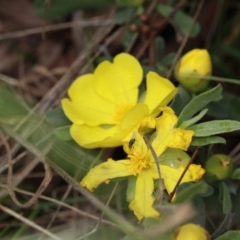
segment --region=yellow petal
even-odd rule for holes
[[[206,229],[203,228],[199,225],[194,224],[190,223],[182,226],[175,231],[175,240],[210,240],[210,236]]]
[[[133,105],[137,102],[138,91],[138,87],[142,80],[143,76],[143,71],[140,64],[137,59],[130,55],[126,53],[122,53],[117,55],[114,59],[113,63],[108,62],[110,61],[105,61],[99,64],[94,73],[94,86],[99,95],[112,102],[117,104],[130,103]]]
[[[144,100],[144,103],[148,105],[150,114],[151,113],[157,109],[157,110],[159,114],[159,107],[166,105],[170,102],[176,93],[177,92],[175,87],[169,80],[158,75],[157,73],[153,72],[149,72],[147,75],[147,87],[146,96]]]
[[[120,127],[122,131],[129,133],[130,133],[132,129],[133,129],[142,122],[142,121],[148,114],[149,113],[147,105],[142,103],[138,103],[140,104],[137,104],[124,115],[119,126]]]
[[[83,186],[87,188],[91,191],[92,191],[99,186],[102,182],[109,183],[110,178],[111,179],[120,177],[124,177],[132,175],[132,173],[128,170],[129,160],[121,160],[115,161],[111,159],[108,159],[108,161],[98,165],[90,170],[80,183]]]
[[[65,99],[62,100],[62,104],[63,110],[68,118],[75,124],[80,124],[85,123],[89,125],[94,126],[102,124],[111,124],[115,123],[113,116],[114,111],[116,110],[117,106],[98,95],[94,90],[93,85],[93,74],[86,74],[76,79],[70,87],[68,91],[69,96],[71,100]]]
[[[181,128],[176,128],[175,130],[174,128],[172,135],[171,134],[171,139],[169,139],[168,147],[173,148],[177,148],[183,150],[187,150],[192,140],[192,138],[194,134],[194,132],[190,130],[180,129]]]
[[[185,166],[183,165],[181,165],[177,168],[171,167],[166,165],[160,164],[160,167],[161,175],[164,181],[164,184],[168,193],[170,194],[174,189],[177,183],[185,168]],[[199,165],[193,164],[192,163],[186,172],[181,182],[181,183],[188,182],[196,182],[201,179],[201,178],[205,172],[205,170]],[[157,172],[155,173],[156,175],[154,176],[157,176]]]
[[[130,210],[134,211],[134,213],[137,217],[139,221],[143,218],[145,217],[149,217],[158,218],[161,214],[158,212],[152,207],[154,200],[153,196],[152,196],[154,188],[153,179],[149,171],[142,171],[137,177],[135,193],[134,200],[130,202],[129,206]]]
[[[157,133],[155,138],[152,143],[153,148],[158,156],[159,156],[165,151],[169,144],[172,139],[172,133],[175,125],[177,121],[177,118],[173,111],[170,107],[162,107],[163,112],[161,116],[160,117],[156,119],[156,127]]]
[[[117,126],[113,126],[108,128],[104,128],[100,126],[94,126],[94,127],[86,125],[79,125],[73,124],[70,129],[70,133],[73,139],[81,146],[85,148],[89,148],[108,147],[114,147],[119,146],[123,143],[121,141],[122,139],[120,134],[119,133],[119,138],[115,137],[115,134],[119,132],[119,128]]]
[[[168,148],[168,147],[181,149],[186,151],[192,141],[192,137],[194,133],[193,131],[178,128],[174,128],[177,121],[177,118],[173,111],[170,107],[162,107],[163,112],[161,116],[160,117],[156,119],[156,125],[157,133],[155,138],[152,143],[152,145],[158,157],[159,156]]]

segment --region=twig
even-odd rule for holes
[[[199,151],[200,147],[198,147],[194,152],[189,162],[182,173],[178,181],[175,186],[175,187],[171,193],[170,194],[168,200],[168,202],[172,202],[171,201],[175,193],[177,188],[180,184],[185,174],[194,160],[197,155]]]
[[[11,32],[3,34],[0,35],[0,41],[3,40],[15,38],[18,38],[35,34],[42,34],[43,30],[44,32],[45,33],[51,31],[57,31],[77,26],[81,27],[100,26],[109,25],[114,23],[114,20],[112,19],[101,20],[99,19],[96,19],[92,20],[83,20],[75,21],[64,23],[50,25],[33,28],[19,31]]]
[[[54,203],[62,206],[72,210],[81,215],[82,216],[87,217],[94,220],[99,220],[99,217],[85,212],[80,210],[80,209],[74,207],[56,199],[51,198],[43,195],[39,196],[40,199],[43,199],[47,201],[52,202]],[[30,196],[34,196],[34,193],[29,192],[24,190],[21,190],[17,188],[14,188],[14,191]],[[107,220],[104,220],[103,218],[102,222],[112,226],[116,226],[115,224]],[[0,183],[0,187],[7,189],[8,187],[7,185]]]
[[[42,182],[35,194],[29,201],[24,204],[22,204],[19,202],[13,189],[12,174],[12,162],[11,151],[8,143],[2,133],[0,131],[0,138],[2,141],[4,146],[5,146],[7,154],[8,168],[8,176],[7,180],[8,184],[8,191],[10,196],[16,205],[17,205],[23,208],[27,208],[31,206],[36,202],[38,198],[46,188],[51,180],[52,176],[52,173],[50,167],[45,163],[44,162],[45,172],[45,177]]]
[[[144,139],[151,152],[155,162],[157,169],[159,178],[158,191],[156,195],[156,199],[161,203],[163,195],[163,190],[164,190],[161,178],[161,174],[159,164],[158,158],[155,151],[154,150],[150,142],[146,136],[143,136]]]

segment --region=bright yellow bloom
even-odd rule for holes
[[[208,81],[201,78],[206,76],[211,75],[212,69],[212,65],[210,56],[207,50],[203,49],[193,49],[185,54],[180,60],[177,65],[175,69],[175,75],[179,82],[187,89],[193,92],[198,92],[203,90],[207,87],[208,83]]]
[[[175,235],[174,239],[177,240],[210,240],[210,236],[206,229],[198,225],[189,223],[182,226],[175,231]]]
[[[135,194],[134,197],[130,201],[129,207],[140,221],[144,217],[157,217],[161,214],[152,207],[154,200],[153,194],[154,188],[154,180],[160,178],[157,170],[157,166],[153,157],[141,135],[137,132],[135,132],[134,141],[133,145],[129,147],[127,144],[123,147],[128,154],[127,159],[115,161],[111,159],[91,169],[81,182],[80,185],[87,187],[91,192],[102,183],[108,183],[110,179],[119,177],[136,176]],[[167,107],[162,107],[163,113],[156,121],[157,135],[151,144],[159,157],[168,147],[186,150],[190,143],[194,132],[189,130],[173,128],[177,121],[177,118],[171,108]],[[185,167],[184,165],[180,165],[176,168],[167,165],[159,164],[161,175],[168,193],[172,192]],[[191,164],[188,170],[182,180],[182,182],[190,182],[198,181],[204,173],[204,171],[199,165]]]
[[[143,78],[143,71],[139,62],[132,56],[126,53],[122,53],[115,57],[113,63],[108,61],[104,61],[98,65],[93,74],[86,74],[77,78],[70,87],[68,91],[69,98],[64,98],[61,103],[65,114],[73,124],[70,129],[70,133],[73,139],[80,145],[86,148],[107,147],[112,147],[121,145],[124,138],[140,127],[156,127],[150,117],[159,115],[159,107],[163,106],[169,103],[175,95],[177,90],[169,80],[161,77],[157,74],[153,72],[149,72],[146,77],[147,90],[141,97],[141,103],[139,103],[139,86]]]

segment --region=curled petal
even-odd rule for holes
[[[162,106],[166,105],[171,101],[175,94],[176,94],[177,90],[173,84],[172,85],[171,81],[158,75],[157,73],[153,72],[149,72],[147,75],[147,88],[146,95],[144,101],[145,104],[148,105],[150,113],[153,113],[156,109],[158,114],[160,112],[159,109]]]
[[[140,64],[137,59],[130,55],[126,53],[122,53],[117,55],[114,59],[113,63],[108,62],[110,61],[105,61],[99,64],[94,73],[94,86],[99,95],[108,100],[114,103],[118,104],[127,103],[131,103],[135,105],[137,101],[138,90],[137,89],[142,80],[143,76],[143,71]],[[134,92],[131,90],[136,89]]]
[[[98,187],[101,183],[106,182],[104,183],[109,183],[109,180],[115,178],[120,177],[124,177],[132,175],[128,168],[129,162],[129,160],[121,160],[115,161],[111,159],[108,159],[107,162],[98,165],[90,170],[80,183],[83,186],[87,188],[91,191]]]
[[[153,196],[152,196],[154,188],[153,179],[151,175],[148,171],[141,171],[143,172],[139,173],[137,178],[135,191],[135,195],[133,201],[130,202],[129,207],[134,213],[137,217],[139,221],[143,218],[146,217],[151,217],[158,218],[161,214],[158,212],[152,207],[154,200]]]
[[[188,148],[192,140],[192,138],[194,134],[194,132],[190,130],[180,129],[181,128],[177,128],[173,130],[173,135],[172,133],[171,138],[169,142],[168,147],[172,148],[176,148],[181,149],[186,151]]]

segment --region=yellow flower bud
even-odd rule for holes
[[[190,223],[182,226],[175,231],[175,235],[174,239],[177,240],[210,240],[210,236],[208,232],[204,228],[199,225],[194,224]]]
[[[208,81],[201,78],[206,76],[211,75],[212,69],[212,65],[210,56],[207,50],[205,49],[193,49],[187,53],[181,58],[176,66],[175,71],[175,76],[180,83],[184,87],[188,90],[192,92],[198,92],[204,90],[208,85]]]
[[[223,180],[227,178],[232,174],[233,168],[233,164],[231,159],[229,156],[222,154],[214,154],[216,155],[212,155],[210,158],[209,157],[205,163],[206,176],[209,181],[212,181]]]

